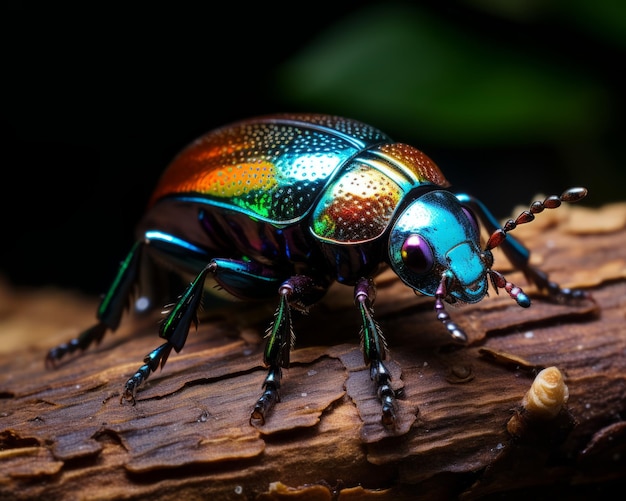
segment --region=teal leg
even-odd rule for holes
[[[355,301],[360,313],[362,326],[361,331],[362,347],[365,362],[370,365],[370,376],[376,387],[377,393],[382,405],[382,412],[381,421],[386,426],[392,426],[396,418],[396,400],[395,393],[391,385],[391,375],[383,362],[386,357],[387,347],[381,329],[373,317],[372,305],[375,295],[375,284],[369,279],[363,278],[355,285]]]
[[[136,393],[139,388],[158,367],[163,368],[172,349],[178,353],[184,347],[192,324],[197,327],[198,321],[197,312],[202,300],[205,281],[210,273],[220,285],[230,292],[239,296],[266,293],[269,287],[275,292],[275,284],[279,283],[279,279],[273,275],[271,269],[255,263],[225,259],[213,259],[194,279],[167,314],[159,329],[159,336],[167,341],[144,357],[144,363],[130,379],[125,384],[121,399],[121,403],[128,401],[134,405],[136,401]]]
[[[291,313],[291,307],[304,308],[320,299],[327,290],[327,286],[307,276],[298,275],[290,278],[279,287],[279,303],[274,315],[274,319],[267,332],[267,340],[264,355],[264,362],[268,369],[268,373],[263,384],[263,393],[255,405],[250,418],[251,423],[256,420],[263,424],[268,413],[280,399],[280,384],[282,376],[282,368],[289,367],[290,353],[295,343],[295,337],[292,326]]]
[[[121,262],[116,277],[101,301],[97,311],[97,323],[83,332],[77,337],[50,350],[46,358],[46,365],[50,367],[54,366],[56,362],[65,356],[78,350],[83,351],[94,343],[99,343],[107,330],[115,331],[119,325],[123,314],[130,304],[133,288],[137,283],[143,243],[139,240],[134,245],[125,260]]]

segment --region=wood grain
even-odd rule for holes
[[[336,287],[307,315],[295,315],[297,346],[283,380],[282,399],[262,426],[251,426],[248,419],[266,373],[262,363],[262,334],[273,312],[273,305],[238,305],[215,313],[203,320],[180,354],[172,354],[164,370],[156,372],[140,390],[136,406],[119,404],[123,384],[160,340],[156,335],[157,317],[128,315],[118,333],[107,335],[100,345],[49,370],[43,368],[46,351],[91,324],[98,300],[60,289],[17,290],[4,283],[0,290],[0,499],[467,499],[560,495],[600,495],[626,482],[626,203],[597,208],[563,207],[514,232],[533,250],[532,259],[563,286],[588,288],[596,301],[564,305],[543,300],[496,250],[496,268],[534,297],[531,309],[521,309],[505,294],[493,295],[479,303],[448,310],[471,339],[467,348],[448,350],[441,325],[434,316],[432,298],[417,297],[388,272],[379,278],[375,314],[387,337],[395,386],[402,390],[397,427],[390,430],[380,424],[380,408],[360,352],[358,316],[348,287]],[[568,404],[556,420],[530,424],[521,437],[510,436],[505,425],[518,410],[538,368],[556,366],[564,373],[569,392]],[[520,357],[529,364],[506,363],[506,356]],[[505,353],[499,362],[488,354]]]

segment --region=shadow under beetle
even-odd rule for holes
[[[588,191],[578,187],[533,203],[528,210],[502,226],[480,201],[466,194],[453,194],[441,170],[422,152],[406,144],[395,143],[381,131],[358,121],[328,115],[285,114],[248,119],[214,130],[187,146],[163,173],[137,231],[137,239],[97,310],[97,323],[76,338],[49,351],[45,362],[52,367],[61,357],[100,341],[107,330],[115,331],[137,285],[143,280],[141,265],[148,260],[160,262],[194,278],[165,315],[158,334],[166,341],[148,354],[135,374],[126,383],[120,400],[135,403],[136,390],[159,366],[163,367],[172,349],[178,352],[184,347],[191,324],[197,324],[197,313],[204,291],[215,292],[218,287],[233,297],[246,300],[278,298],[278,306],[267,332],[264,359],[268,372],[249,420],[262,422],[278,399],[283,367],[288,367],[295,338],[292,328],[291,309],[303,310],[320,300],[334,281],[353,287],[355,302],[361,321],[362,350],[382,406],[382,423],[392,425],[395,419],[395,396],[386,364],[386,344],[372,311],[376,288],[373,278],[388,266],[414,291],[435,298],[434,311],[453,342],[463,344],[468,338],[446,312],[445,302],[475,303],[486,297],[489,279],[496,292],[502,288],[522,307],[530,306],[529,296],[493,268],[492,248],[500,246],[509,260],[537,287],[559,301],[589,298],[587,292],[561,288],[529,263],[529,251],[507,233],[545,209],[580,200]],[[483,249],[480,244],[479,220],[491,235]]]

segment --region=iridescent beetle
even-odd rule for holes
[[[531,304],[523,291],[494,270],[491,250],[500,245],[508,259],[535,285],[560,301],[587,298],[585,291],[564,289],[549,281],[546,274],[529,264],[529,251],[507,233],[545,209],[580,200],[587,194],[585,188],[574,188],[537,202],[502,227],[482,203],[469,195],[452,193],[442,172],[424,153],[406,144],[395,143],[381,131],[354,120],[327,115],[283,114],[245,120],[210,132],[186,147],[164,172],[150,200],[147,212],[138,227],[137,240],[99,306],[96,324],[72,340],[49,351],[46,361],[50,366],[66,355],[100,341],[107,330],[115,331],[140,279],[141,265],[148,257],[165,260],[169,266],[195,277],[166,314],[158,334],[166,341],[148,354],[135,374],[126,383],[120,400],[134,403],[138,387],[160,366],[164,366],[172,348],[178,353],[183,347],[205,291],[214,292],[216,285],[236,298],[251,300],[278,297],[278,306],[267,333],[264,362],[269,369],[250,419],[262,422],[278,399],[283,368],[288,366],[294,339],[290,309],[304,309],[320,300],[334,281],[353,287],[360,319],[363,354],[382,405],[382,422],[388,426],[395,421],[395,398],[389,372],[384,364],[386,349],[382,332],[373,317],[372,308],[376,289],[373,278],[388,266],[414,291],[434,298],[435,313],[455,344],[467,341],[465,333],[450,319],[443,302],[476,303],[486,296],[489,278],[496,292],[502,287],[523,308]],[[485,247],[481,248],[477,214],[491,235]]]

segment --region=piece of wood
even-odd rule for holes
[[[240,304],[203,320],[180,354],[172,354],[163,371],[157,371],[139,391],[136,406],[120,405],[121,387],[140,365],[144,356],[163,341],[155,335],[158,318],[127,315],[120,330],[79,356],[73,356],[53,370],[43,368],[46,350],[72,337],[92,323],[98,300],[55,289],[28,291],[0,287],[0,499],[405,499],[480,498],[490,494],[559,496],[603,493],[626,480],[626,203],[599,208],[565,207],[539,215],[536,221],[514,231],[533,250],[532,260],[563,286],[589,289],[596,301],[564,305],[543,301],[496,249],[496,268],[534,297],[532,307],[522,310],[503,292],[474,305],[448,308],[453,318],[471,337],[467,348],[445,349],[446,334],[434,315],[432,298],[418,297],[389,273],[380,276],[375,315],[387,337],[395,386],[402,389],[396,430],[385,429],[380,422],[380,407],[358,346],[359,319],[348,287],[335,287],[308,316],[294,315],[297,344],[290,369],[284,371],[282,398],[262,427],[249,424],[250,411],[260,394],[265,372],[262,363],[263,332],[273,313],[273,306]],[[517,413],[538,369],[555,365],[564,375],[569,392],[568,404],[554,420],[530,423],[519,436],[511,436],[506,424]]]

